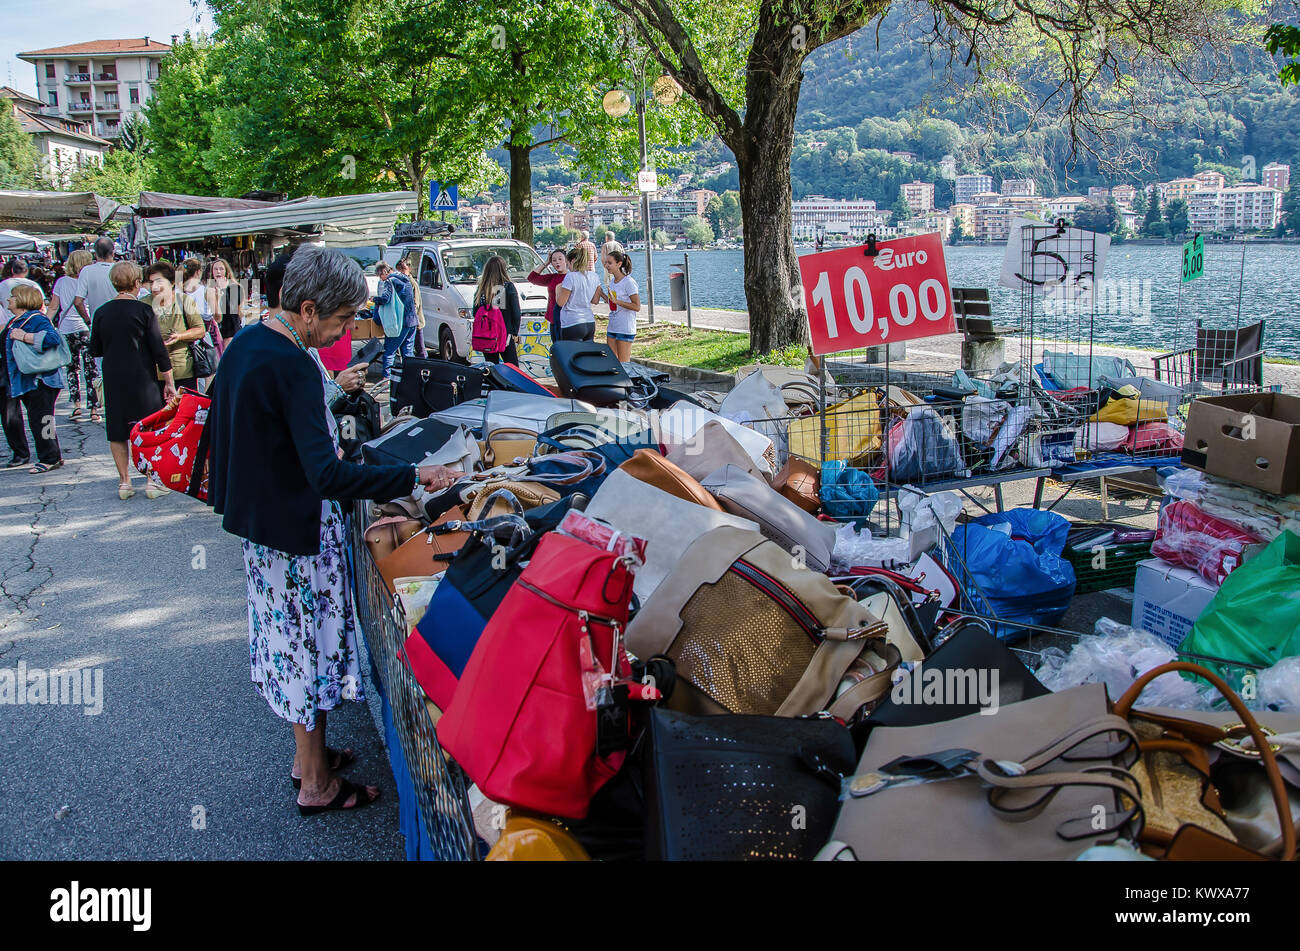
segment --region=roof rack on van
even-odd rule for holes
[[[454,233],[455,229],[453,225],[440,221],[417,221],[406,223],[400,223],[395,226],[394,233],[390,245],[433,239]]]

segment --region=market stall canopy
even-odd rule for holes
[[[98,231],[108,221],[126,211],[115,201],[90,192],[81,193],[1,190],[0,195],[0,228],[12,228],[27,233],[65,233],[79,229]]]
[[[385,192],[325,198],[309,197],[272,205],[264,208],[141,219],[142,231],[150,246],[187,242],[206,238],[258,234],[292,237],[320,236],[328,246],[344,246],[368,244],[386,244],[391,236],[398,215],[416,210],[416,196],[411,192]]]
[[[50,240],[43,240],[15,230],[0,230],[0,253],[14,253],[37,252],[52,246]]]
[[[220,212],[275,207],[275,202],[234,198],[198,196],[152,192],[141,192],[135,207],[138,212],[175,211]]]

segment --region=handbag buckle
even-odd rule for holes
[[[1250,746],[1243,745],[1251,736],[1248,732],[1238,737],[1225,736],[1222,740],[1217,741],[1214,745],[1227,751],[1249,757],[1262,757],[1262,751]],[[1246,729],[1245,723],[1234,723],[1223,726],[1225,733]],[[1277,731],[1266,726],[1260,725],[1258,730],[1266,737],[1275,736]],[[1281,744],[1269,743],[1270,750],[1275,754],[1281,751]]]

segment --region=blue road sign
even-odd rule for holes
[[[429,202],[431,211],[456,211],[458,207],[458,186],[454,184],[431,181],[429,187]]]

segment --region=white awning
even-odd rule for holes
[[[0,228],[11,228],[27,233],[65,233],[78,229],[97,230],[120,210],[119,202],[91,193],[79,193],[0,190]]]
[[[200,240],[204,238],[259,234],[290,236],[319,236],[330,246],[373,244],[385,245],[391,237],[397,215],[416,210],[416,196],[411,192],[384,192],[325,198],[306,198],[280,203],[266,208],[141,219],[141,237],[153,246]]]
[[[37,252],[52,246],[50,241],[39,239],[15,230],[0,230],[0,253],[14,253]]]

